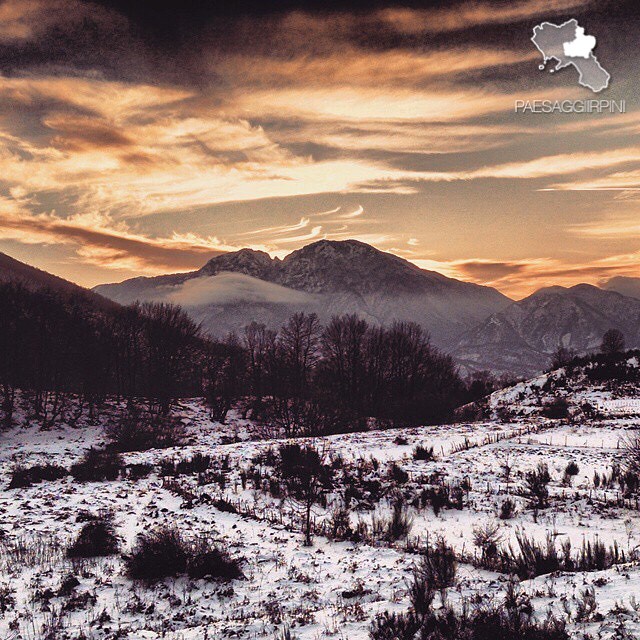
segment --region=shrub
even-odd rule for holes
[[[113,450],[109,449],[100,449],[90,448],[79,462],[71,466],[71,474],[78,482],[85,482],[110,480],[117,480],[123,467],[123,463],[120,454]]]
[[[126,474],[128,479],[135,481],[146,477],[152,472],[154,468],[152,464],[146,463],[135,463],[126,466]]]
[[[565,623],[549,614],[541,623],[536,620],[530,599],[526,594],[518,593],[513,583],[508,584],[506,597],[503,604],[486,606],[463,599],[461,610],[446,607],[433,611],[433,592],[430,586],[418,572],[410,588],[411,609],[405,613],[394,613],[384,612],[375,618],[370,629],[371,640],[459,640],[569,640]]]
[[[446,600],[446,590],[454,584],[455,578],[457,571],[457,558],[454,550],[446,544],[444,538],[440,537],[434,547],[428,547],[421,559],[420,563],[416,569],[416,574],[435,590],[439,591],[443,604]]]
[[[567,465],[565,471],[565,475],[570,476],[577,476],[579,472],[579,467],[575,461],[570,461]]]
[[[303,526],[305,537],[305,544],[310,547],[312,530],[312,506],[324,498],[331,487],[333,482],[333,469],[324,462],[324,455],[312,446],[306,446],[302,447],[298,444],[286,444],[279,447],[279,463],[277,469],[279,478],[288,497],[301,503],[304,521]]]
[[[34,484],[44,481],[54,481],[62,478],[68,475],[68,471],[64,468],[57,465],[46,464],[44,465],[35,465],[31,467],[25,467],[18,464],[12,471],[12,477],[7,489],[22,488],[26,488]]]
[[[412,640],[421,627],[421,623],[412,612],[406,613],[394,613],[384,612],[375,618],[372,624],[369,637],[373,640]]]
[[[10,611],[14,611],[16,603],[15,596],[15,590],[11,587],[7,585],[2,585],[0,588],[0,613],[3,617],[5,613]]]
[[[210,540],[203,538],[193,541],[186,541],[175,527],[163,527],[149,533],[140,534],[130,555],[125,557],[125,564],[129,577],[151,583],[167,578],[185,574],[194,579],[210,578],[222,580],[232,580],[243,576],[238,561],[233,559],[224,551],[215,546]]]
[[[333,510],[328,522],[329,530],[329,537],[333,540],[345,540],[351,538],[353,534],[353,531],[351,526],[349,509],[345,506],[340,505]]]
[[[640,437],[637,433],[632,436],[628,437],[625,442],[625,449],[624,453],[625,457],[625,464],[626,470],[636,476],[640,476]]]
[[[391,480],[398,484],[405,484],[409,478],[409,474],[401,467],[394,461],[389,468],[388,475]]]
[[[569,417],[569,405],[567,401],[563,396],[555,398],[544,406],[541,412],[543,416],[553,419],[561,419]]]
[[[539,463],[536,469],[526,473],[525,478],[528,496],[534,508],[545,508],[548,503],[549,494],[547,486],[551,480],[548,467],[545,463]]]
[[[414,460],[428,461],[432,461],[435,459],[433,446],[428,447],[421,445],[415,447],[413,454]]]
[[[488,522],[483,525],[479,525],[473,529],[473,539],[474,545],[480,549],[482,556],[482,562],[484,566],[491,567],[495,563],[498,556],[499,546],[502,538],[498,524]]]
[[[626,562],[625,554],[621,551],[616,543],[609,547],[597,539],[593,542],[583,541],[582,546],[576,555],[572,554],[571,545],[568,541],[563,545],[560,552],[557,547],[553,535],[549,533],[544,542],[539,542],[532,537],[528,537],[520,530],[515,536],[519,547],[515,550],[511,545],[502,552],[502,561],[505,570],[516,574],[523,579],[527,579],[561,570],[570,572],[581,571],[596,571],[610,568],[615,565]]]
[[[135,405],[130,405],[116,424],[108,430],[114,448],[121,452],[143,451],[155,448],[161,449],[179,445],[184,441],[185,431],[182,422],[174,416],[145,410]]]
[[[195,453],[193,456],[176,461],[170,460],[163,460],[161,463],[161,474],[165,476],[170,476],[189,475],[203,473],[211,467],[211,460],[210,456],[199,453]]]
[[[188,549],[178,530],[174,528],[164,527],[150,532],[140,534],[130,555],[125,557],[125,565],[129,576],[133,579],[153,583],[168,577],[173,577],[185,572],[187,567]]]
[[[227,581],[237,579],[242,577],[242,572],[238,561],[232,558],[224,551],[215,546],[207,539],[200,539],[190,551],[187,563],[187,573],[190,578],[195,579],[200,579],[209,578]]]
[[[499,518],[503,520],[507,520],[512,518],[515,513],[515,504],[513,500],[507,497],[502,503],[500,509]]]
[[[86,523],[83,527],[74,543],[67,550],[67,555],[69,558],[88,557],[102,557],[116,554],[119,550],[119,541],[112,521],[110,517],[103,517]]]
[[[561,557],[558,552],[553,536],[548,533],[544,543],[538,542],[535,538],[526,536],[523,531],[517,531],[516,536],[518,548],[514,549],[510,544],[503,556],[508,569],[523,579],[528,579],[556,571],[562,568]]]
[[[391,542],[405,538],[409,535],[413,522],[407,511],[407,507],[402,495],[397,495],[394,500],[392,514],[388,521],[383,520],[374,522],[375,534],[378,537]]]

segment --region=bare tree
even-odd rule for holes
[[[561,368],[569,365],[572,360],[576,357],[576,353],[574,349],[559,344],[553,354],[551,358],[551,367],[553,370]]]
[[[623,333],[619,329],[611,328],[604,334],[601,346],[602,353],[610,355],[619,354],[625,350],[625,338]]]

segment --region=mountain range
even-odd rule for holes
[[[541,289],[527,297],[490,316],[473,329],[461,336],[451,353],[461,366],[469,370],[488,369],[496,372],[528,376],[533,375],[548,366],[552,355],[559,345],[572,349],[580,354],[598,350],[604,333],[611,328],[619,329],[625,336],[628,347],[640,347],[640,300],[587,284],[581,284],[568,288],[556,286]]]
[[[462,333],[471,329],[486,317],[507,307],[512,301],[495,289],[453,279],[432,271],[423,270],[408,261],[355,240],[341,242],[322,240],[293,252],[281,260],[263,252],[245,249],[215,257],[199,270],[190,273],[150,278],[136,278],[122,283],[97,286],[94,291],[125,305],[139,299],[179,303],[214,336],[222,336],[231,331],[239,331],[252,319],[277,329],[296,311],[315,312],[323,322],[338,314],[355,313],[375,324],[385,324],[395,320],[416,321],[431,333],[434,344],[446,350],[451,348]]]
[[[238,333],[252,320],[277,329],[296,311],[315,312],[323,323],[336,314],[355,313],[374,324],[387,324],[395,320],[415,321],[431,334],[434,345],[452,354],[464,372],[488,369],[496,373],[527,377],[545,369],[559,344],[581,353],[598,350],[604,331],[616,327],[624,333],[628,347],[640,347],[640,278],[614,278],[598,286],[582,284],[567,288],[554,286],[541,289],[524,299],[515,302],[493,288],[465,282],[422,269],[408,261],[355,240],[335,241],[322,240],[301,248],[282,259],[272,258],[264,252],[247,249],[216,256],[197,271],[154,277],[137,277],[120,283],[100,285],[90,291],[0,253],[0,280],[18,280],[30,288],[47,288],[67,297],[81,295],[87,303],[101,307],[146,300],[181,304],[213,337],[221,337],[232,331]]]

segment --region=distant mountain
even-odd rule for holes
[[[602,288],[611,291],[615,291],[623,295],[635,298],[640,300],[640,277],[617,276],[612,278],[601,285]]]
[[[579,354],[598,350],[604,333],[610,328],[618,328],[624,333],[629,348],[640,346],[640,300],[585,284],[581,284],[570,288],[558,287],[544,288],[496,313],[462,336],[453,350],[454,357],[467,370],[489,369],[496,372],[513,374],[519,376],[530,376],[548,367],[551,356],[559,344],[575,349]]]
[[[37,291],[47,289],[54,292],[62,297],[80,299],[98,307],[111,309],[116,306],[113,302],[97,293],[54,275],[21,262],[3,253],[0,253],[0,282],[18,282],[31,291]]]
[[[282,260],[274,258],[263,252],[245,249],[215,257],[196,272],[149,278],[135,278],[119,284],[99,285],[95,291],[115,301],[126,304],[136,301],[165,301],[179,303],[215,337],[239,330],[253,320],[279,328],[294,311],[316,312],[323,322],[335,314],[355,313],[374,323],[384,324],[397,320],[415,321],[429,331],[436,345],[448,350],[459,335],[490,315],[505,308],[512,301],[495,289],[448,278],[438,273],[421,269],[404,259],[355,240],[337,242],[322,240],[295,251]]]

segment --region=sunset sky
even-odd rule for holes
[[[447,275],[494,286],[514,298],[550,284],[597,283],[615,275],[640,275],[640,8],[633,2],[566,0],[523,0],[508,2],[272,2],[0,0],[0,251],[85,286],[200,267],[215,254],[248,246],[282,256],[314,240],[356,238]],[[612,77],[610,87],[598,95],[578,85],[577,70],[540,71],[541,56],[530,40],[533,27],[546,19],[559,24],[574,16],[598,42],[595,55]],[[553,115],[513,113],[515,99],[593,99],[626,100],[627,114]]]

